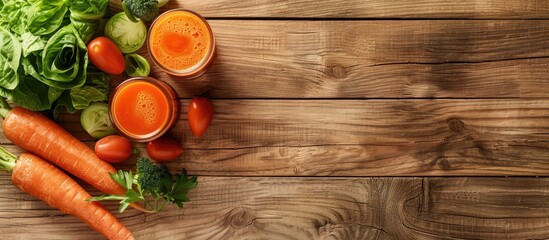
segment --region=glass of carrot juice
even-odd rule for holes
[[[120,134],[133,141],[142,142],[147,142],[158,138],[168,131],[178,118],[179,112],[179,105],[177,96],[175,92],[169,85],[162,81],[148,77],[135,77],[127,80],[121,83],[113,92],[110,99],[109,110],[111,121]]]
[[[149,29],[147,41],[147,46],[153,62],[159,67],[166,72],[173,75],[189,78],[195,78],[203,74],[212,63],[215,55],[215,41],[213,33],[207,21],[201,16],[193,11],[182,9],[173,9],[162,14],[154,20]]]

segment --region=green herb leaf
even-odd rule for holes
[[[121,202],[120,209],[119,207],[119,212],[121,213],[128,207],[130,203],[125,202]]]
[[[182,208],[184,202],[190,201],[187,195],[188,191],[197,187],[198,182],[196,176],[189,178],[184,168],[181,175],[172,176],[163,165],[155,164],[148,158],[139,158],[137,162],[137,172],[135,175],[130,171],[124,171],[120,170],[116,173],[111,174],[111,178],[126,189],[125,195],[106,195],[92,198],[92,201],[115,200],[120,200],[120,212],[124,211],[131,203],[140,202],[145,206],[146,210],[153,212],[159,212],[165,207],[167,203],[172,203]]]

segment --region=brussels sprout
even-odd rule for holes
[[[147,30],[145,25],[143,21],[133,22],[127,17],[125,13],[121,12],[113,16],[107,23],[105,27],[105,35],[115,43],[123,53],[131,53],[136,51],[142,47],[146,40]]]
[[[114,134],[116,131],[112,125],[109,115],[108,105],[104,103],[93,103],[82,111],[80,120],[83,127],[92,137],[97,138],[101,138],[108,135]]]
[[[132,77],[140,77],[148,76],[150,72],[150,66],[147,60],[143,57],[137,54],[133,53],[132,54],[128,54],[125,56],[126,68],[125,70],[128,75]]]

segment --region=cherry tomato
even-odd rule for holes
[[[132,156],[133,152],[133,147],[130,141],[126,138],[121,136],[115,135],[109,135],[97,141],[95,145],[95,151],[97,156],[101,159],[108,162],[115,163],[124,161],[128,159]]]
[[[159,138],[152,141],[147,144],[147,153],[149,157],[159,162],[164,162],[171,161],[177,158],[182,155],[183,149],[179,143],[175,139],[171,138],[165,136],[160,138]]]
[[[194,97],[191,101],[188,110],[188,119],[191,130],[193,134],[196,138],[200,137],[209,127],[213,117],[213,105],[209,98],[203,97]]]
[[[125,61],[123,56],[121,52],[117,46],[109,39],[105,37],[98,37],[89,42],[88,47],[88,55],[90,60],[96,67],[105,72],[111,74],[122,74],[125,70]]]

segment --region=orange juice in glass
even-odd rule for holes
[[[125,136],[131,140],[139,142],[147,142],[158,138],[168,131],[178,118],[179,112],[179,105],[177,96],[173,89],[165,82],[148,77],[139,77],[129,79],[121,83],[113,92],[110,99],[109,112],[111,121],[120,134]]]
[[[174,9],[161,14],[151,25],[149,30],[147,46],[152,59],[155,64],[166,72],[173,75],[189,78],[194,78],[203,74],[212,63],[215,53],[215,41],[213,33],[208,23],[203,17],[192,11],[181,9]]]

